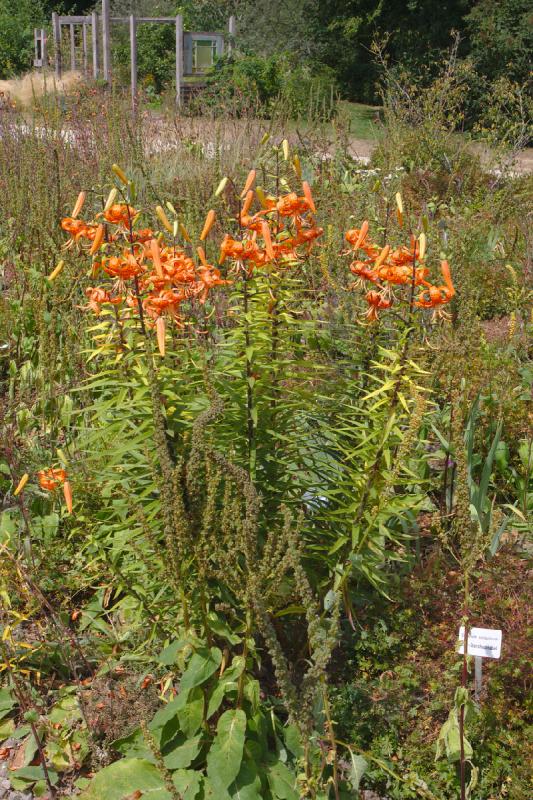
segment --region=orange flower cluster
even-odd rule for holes
[[[234,261],[237,269],[244,269],[248,275],[257,267],[265,267],[275,262],[287,266],[295,263],[302,257],[298,249],[306,245],[306,253],[310,250],[315,240],[322,235],[323,229],[316,226],[314,216],[316,209],[309,185],[304,181],[302,185],[302,197],[293,192],[277,197],[267,196],[259,189],[254,193],[252,187],[255,181],[255,171],[251,170],[241,195],[244,199],[238,217],[238,222],[243,234],[238,239],[226,233],[220,247],[220,266],[228,258]],[[250,213],[256,196],[262,207],[256,213]]]
[[[207,261],[204,247],[197,247],[197,261],[181,247],[166,244],[160,234],[157,239],[151,229],[139,229],[135,227],[140,217],[139,211],[125,203],[114,203],[97,215],[95,221],[89,223],[76,218],[83,204],[79,199],[71,217],[63,219],[61,225],[71,236],[70,244],[83,238],[92,241],[89,253],[95,255],[103,249],[102,255],[93,261],[93,277],[100,272],[112,279],[113,283],[106,286],[90,286],[85,291],[88,303],[85,307],[98,315],[106,304],[126,307],[126,315],[134,311],[148,319],[156,329],[159,351],[165,355],[165,318],[169,318],[179,326],[183,327],[179,306],[186,300],[196,300],[201,304],[205,303],[212,288],[232,282],[222,278],[220,269]],[[205,240],[215,220],[215,211],[209,211],[200,239]],[[103,223],[97,221],[99,217],[104,219]]]
[[[355,258],[350,265],[350,271],[359,279],[349,288],[354,288],[361,285],[366,281],[373,283],[377,288],[367,292],[365,298],[369,306],[366,316],[371,323],[378,319],[378,310],[390,308],[395,300],[393,287],[408,286],[414,293],[415,287],[424,287],[412,304],[418,307],[435,309],[449,302],[455,294],[447,261],[440,262],[445,285],[435,286],[427,281],[429,270],[424,263],[425,254],[421,248],[420,242],[411,236],[410,247],[401,246],[393,251],[388,244],[381,248],[373,243],[368,237],[369,225],[365,220],[359,229],[347,230],[345,237],[352,249]]]
[[[63,486],[63,491],[68,512],[72,514],[73,504],[71,487],[67,477],[66,471],[61,468],[48,468],[37,472],[38,481],[41,488],[47,491],[55,491],[59,486]]]

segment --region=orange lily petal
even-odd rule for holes
[[[161,262],[159,244],[157,239],[151,239],[151,253],[155,269],[159,278],[164,278],[164,275]]]
[[[455,295],[455,290],[451,278],[450,268],[446,259],[441,262],[441,271],[446,285],[452,297]]]
[[[374,267],[374,269],[379,268],[377,267],[381,266],[388,256],[390,251],[390,246],[386,245],[381,251],[378,257],[375,262]]]
[[[316,213],[316,206],[315,206],[310,187],[307,181],[303,181],[302,186],[304,195],[310,208],[313,213]]]
[[[89,251],[89,254],[92,255],[97,252],[103,240],[104,236],[104,225],[99,223],[93,242]]]
[[[72,219],[75,219],[79,214],[84,204],[86,197],[86,192],[82,191],[79,194],[73,210],[71,216]]]
[[[273,249],[270,229],[266,221],[261,222],[261,231],[265,244],[265,249],[268,256],[270,260],[275,260],[275,255]]]
[[[161,316],[157,318],[155,326],[156,328],[157,341],[160,354],[163,356],[165,355],[165,319]]]
[[[359,235],[354,245],[354,249],[358,249],[363,243],[367,235],[369,228],[369,224],[368,220],[364,220],[361,226]]]
[[[63,491],[68,512],[70,514],[72,513],[73,505],[72,496],[72,492],[69,480],[65,480],[63,484]]]

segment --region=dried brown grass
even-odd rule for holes
[[[19,78],[8,80],[0,80],[0,92],[4,93],[17,107],[26,108],[31,106],[34,100],[50,93],[56,93],[63,94],[70,91],[79,85],[83,79],[81,73],[74,71],[66,72],[59,82],[52,73],[32,71]]]

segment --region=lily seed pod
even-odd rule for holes
[[[263,209],[266,209],[268,206],[267,198],[265,193],[261,187],[256,187],[256,195]]]
[[[189,234],[183,223],[179,222],[179,229],[183,237],[187,242],[191,242],[191,239]]]
[[[162,206],[158,205],[156,208],[156,214],[160,221],[162,223],[166,230],[172,233],[173,229],[171,224]]]
[[[104,207],[104,212],[109,210],[115,202],[118,192],[116,188],[112,188],[109,194]]]
[[[119,179],[124,185],[128,185],[129,181],[126,175],[119,165],[115,164],[113,164],[111,168],[113,172]]]
[[[289,159],[290,151],[289,147],[289,143],[287,139],[284,139],[281,144],[284,157],[286,161]]]
[[[62,449],[57,448],[56,452],[58,457],[61,462],[66,465],[68,464],[68,461],[66,456]]]
[[[400,227],[403,227],[403,201],[400,193],[398,191],[395,196],[396,203],[397,207],[397,216],[398,222]]]
[[[212,208],[207,214],[203,229],[200,236],[200,241],[204,241],[207,237],[214,224],[216,216],[215,212]]]
[[[228,182],[228,178],[227,177],[223,177],[218,186],[215,192],[214,196],[217,197],[221,195],[225,188]]]
[[[422,232],[419,237],[419,260],[423,260],[425,258],[427,242],[426,237],[426,233]]]
[[[96,233],[89,252],[90,255],[94,255],[97,251],[102,243],[104,236],[104,224],[99,224],[97,228]]]
[[[86,197],[86,192],[82,191],[79,194],[73,210],[71,216],[72,219],[76,219],[80,212],[84,204]]]
[[[255,181],[256,175],[256,169],[251,169],[248,175],[241,193],[241,197],[244,197],[249,191],[253,185]]]
[[[20,480],[14,492],[14,496],[18,496],[22,491],[26,485],[29,479],[29,474],[25,473]]]
[[[48,277],[48,281],[51,282],[60,274],[64,266],[64,260],[60,260],[54,269],[50,274]]]

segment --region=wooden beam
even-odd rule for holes
[[[62,75],[61,52],[61,27],[58,14],[55,11],[52,15],[52,21],[54,41],[55,74],[57,79],[60,80]]]
[[[236,33],[236,19],[234,15],[231,15],[228,22],[228,33],[229,35],[227,47],[228,53],[231,53]]]
[[[83,70],[85,75],[87,75],[88,69],[88,50],[87,33],[87,29],[84,24],[82,27],[82,38],[83,60]]]
[[[60,15],[59,18],[60,24],[90,24],[90,16],[68,15]]]
[[[178,14],[175,18],[175,30],[176,38],[175,47],[176,51],[175,78],[176,103],[179,108],[182,100],[181,91],[183,72],[183,61],[184,57],[183,48],[183,16]]]
[[[76,56],[75,33],[75,28],[72,22],[69,27],[70,27],[70,62],[71,70],[74,71],[76,70]]]
[[[102,26],[103,48],[103,74],[104,80],[109,82],[111,79],[111,60],[110,37],[110,11],[109,0],[102,0]]]
[[[47,34],[44,28],[41,31],[41,52],[42,64],[43,68],[47,68],[48,64],[47,43]]]
[[[92,12],[91,16],[92,22],[92,48],[93,70],[93,77],[95,80],[98,79],[99,72],[98,43],[98,16],[96,12]]]
[[[130,15],[129,20],[130,42],[131,87],[132,105],[134,111],[136,110],[137,102],[137,48],[136,33],[137,23],[134,15]]]

